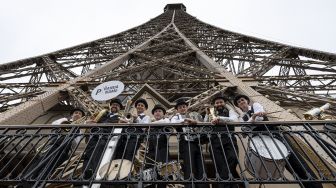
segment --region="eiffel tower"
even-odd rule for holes
[[[55,111],[70,110],[72,106],[80,106],[92,114],[106,104],[94,102],[89,95],[90,91],[101,83],[113,80],[119,80],[125,84],[125,88],[119,97],[125,105],[127,100],[133,97],[146,85],[171,104],[180,97],[188,97],[191,107],[201,112],[204,108],[204,104],[209,103],[211,97],[219,92],[225,92],[229,94],[245,94],[253,101],[259,102],[266,110],[275,112],[270,119],[274,121],[304,121],[304,113],[313,108],[320,107],[329,102],[330,108],[323,112],[333,119],[336,115],[336,54],[292,46],[241,34],[223,29],[206,23],[187,13],[186,8],[183,4],[169,4],[164,7],[164,12],[156,17],[141,25],[111,36],[39,56],[20,60],[0,65],[0,125],[18,125],[45,124],[50,122],[42,121],[40,117]]]

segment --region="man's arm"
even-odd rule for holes
[[[60,125],[62,122],[67,121],[69,120],[66,118],[61,118],[59,119],[58,119],[52,122],[51,124],[54,125]]]
[[[264,117],[265,113],[264,109],[262,105],[258,103],[253,103],[253,107],[254,113],[250,119],[252,119],[252,121],[262,121],[264,120],[263,115]]]
[[[234,122],[238,121],[238,115],[234,110],[230,110],[229,113],[229,117],[225,117],[219,116],[219,121],[220,123],[229,122]]]

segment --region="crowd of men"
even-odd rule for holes
[[[211,157],[217,179],[226,181],[241,178],[237,170],[239,154],[237,139],[234,135],[235,128],[234,125],[227,125],[226,122],[243,122],[268,121],[267,115],[262,105],[256,102],[252,103],[247,95],[238,95],[234,97],[233,104],[243,112],[243,116],[239,116],[233,108],[227,108],[228,99],[225,95],[219,94],[214,97],[212,101],[214,108],[214,114],[207,112],[203,117],[199,115],[196,117],[189,112],[187,99],[183,98],[177,99],[175,107],[176,112],[172,117],[167,117],[166,110],[163,106],[158,104],[154,106],[151,112],[154,118],[153,120],[145,113],[148,109],[148,104],[146,100],[141,98],[134,102],[137,114],[132,120],[127,119],[120,112],[124,107],[122,103],[119,99],[112,99],[109,104],[111,110],[97,122],[91,119],[85,122],[89,124],[102,123],[136,123],[141,124],[158,123],[162,124],[177,123],[182,123],[186,126],[180,126],[176,127],[176,132],[181,134],[178,144],[178,149],[179,161],[183,161],[182,165],[183,177],[184,180],[204,180],[206,172],[205,159],[202,152],[201,145],[205,143],[210,145],[209,153]],[[152,132],[157,132],[160,134],[152,134],[148,139],[148,149],[146,149],[146,158],[153,162],[145,163],[145,168],[152,168],[156,163],[163,164],[171,161],[171,157],[169,153],[168,139],[166,135],[160,133],[165,132],[161,126],[150,130]],[[89,139],[83,157],[84,163],[83,167],[84,179],[91,179],[96,172],[107,144],[109,142],[108,137],[102,137],[98,134],[96,134]],[[120,159],[134,161],[134,156],[139,148],[142,141],[136,134],[124,134],[127,128],[124,128],[121,135],[118,140],[115,152],[113,159]],[[288,159],[290,167],[286,168],[300,178],[305,179],[309,178],[306,170],[310,168],[302,162],[305,160],[290,155]],[[211,136],[205,138],[196,133],[203,130],[196,125],[201,124],[200,121],[211,122],[212,126],[212,132]],[[71,113],[71,120],[65,119],[52,123],[54,124],[74,121],[86,115],[82,110],[76,108]],[[231,188],[238,187],[238,184],[226,183],[215,185],[220,188]],[[95,133],[111,133],[113,129],[108,127],[105,128],[101,127]],[[318,183],[303,183],[305,187],[321,188],[323,186]],[[273,130],[277,127],[271,127],[260,126],[252,128],[257,131],[268,129]],[[142,133],[149,130],[135,127],[133,133]],[[201,188],[209,187],[208,184],[197,183],[195,186]],[[166,187],[166,184],[158,184],[157,187]],[[186,184],[185,187],[191,188],[193,184]],[[314,177],[313,173],[309,174]]]

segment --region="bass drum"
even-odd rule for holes
[[[118,159],[116,160],[112,160],[110,164],[110,162],[105,163],[99,170],[99,173],[100,177],[106,177],[107,180],[114,180],[116,179],[121,180],[125,179],[130,175],[135,175],[134,168],[131,161],[124,159]]]
[[[255,136],[251,138],[248,142],[248,150],[245,156],[245,165],[247,169],[254,177],[259,178],[266,179],[270,178],[279,179],[284,172],[286,163],[285,159],[289,156],[290,153],[286,147],[279,139],[265,135],[261,135],[259,136]]]

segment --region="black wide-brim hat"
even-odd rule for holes
[[[154,115],[155,110],[160,109],[163,111],[163,114],[166,114],[166,109],[162,106],[158,104],[157,105],[156,104],[152,110],[152,114]]]
[[[187,99],[185,98],[180,98],[176,100],[175,108],[176,110],[178,106],[183,105],[187,105],[188,107]]]
[[[121,100],[117,98],[113,99],[111,99],[109,104],[112,105],[110,104],[115,103],[119,104],[120,108],[121,111],[123,108],[123,106]]]
[[[212,101],[213,105],[214,104],[216,100],[221,99],[223,99],[225,103],[226,101],[227,103],[228,99],[224,94],[218,94],[216,95],[215,95]]]
[[[234,99],[234,105],[238,107],[238,105],[237,101],[241,98],[245,98],[248,102],[249,104],[250,102],[250,100],[248,96],[240,94],[241,95],[237,95]]]
[[[141,98],[137,100],[136,99],[135,106],[136,107],[138,103],[143,103],[144,104],[146,109],[148,109],[148,104],[146,100],[142,98]]]
[[[82,109],[78,108],[74,108],[74,109],[70,111],[70,116],[72,116],[72,114],[76,111],[80,111],[82,114],[82,116],[85,116],[85,113]]]

